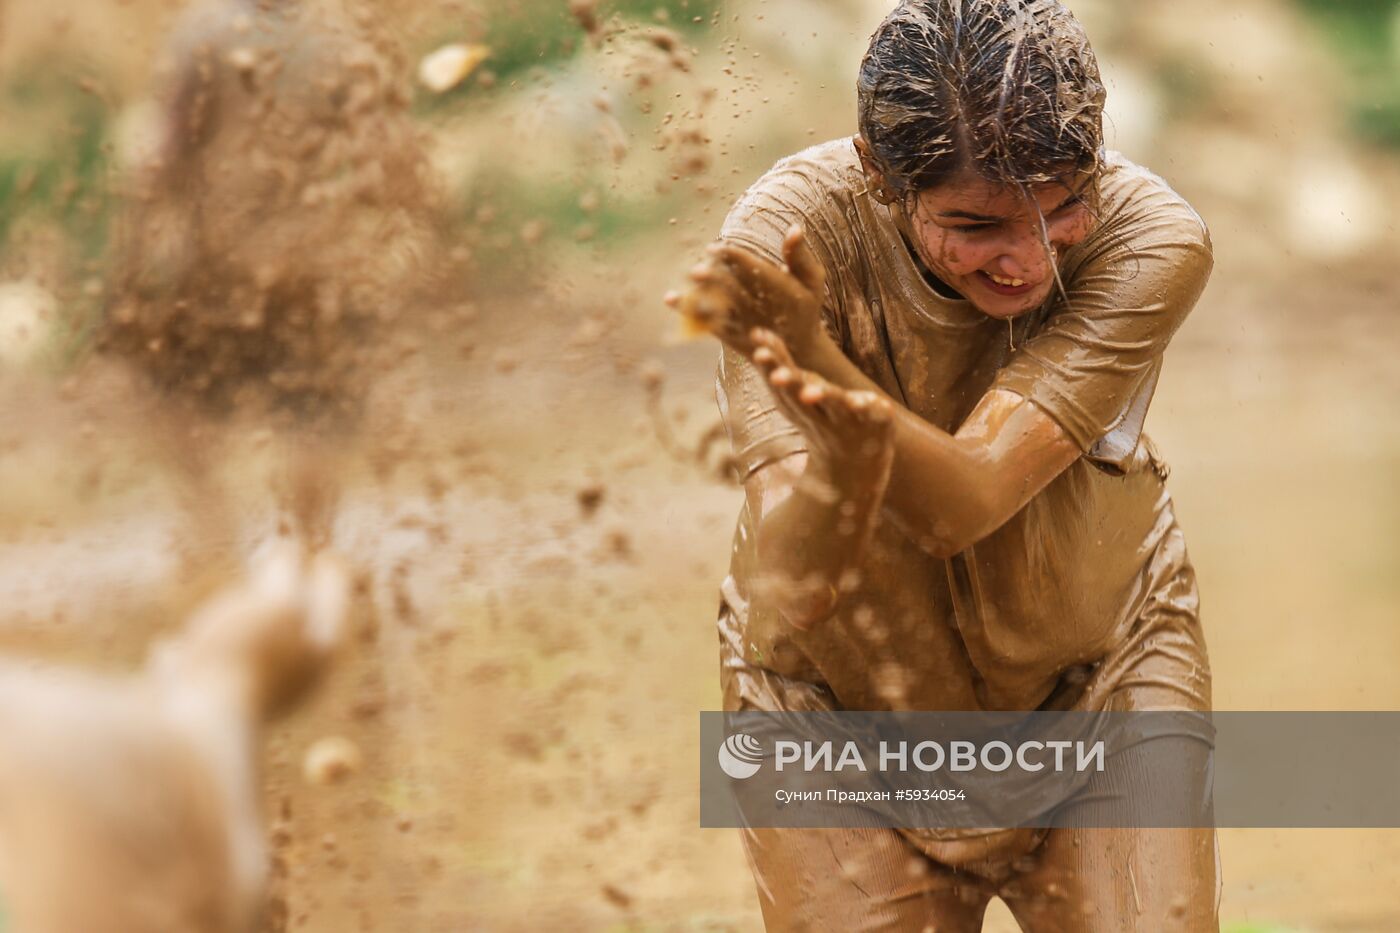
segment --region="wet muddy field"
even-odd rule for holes
[[[697,711],[719,707],[715,612],[741,492],[725,475],[713,396],[715,344],[683,341],[660,296],[681,279],[739,191],[780,155],[851,131],[854,64],[883,3],[475,3],[347,5],[287,26],[253,2],[210,3],[212,22],[155,0],[102,4],[0,0],[0,75],[8,130],[0,148],[0,376],[0,651],[125,670],[269,535],[290,531],[343,553],[354,575],[351,633],[322,688],[267,741],[265,794],[275,852],[273,928],[303,931],[756,931],[759,909],[737,834],[698,830]],[[1400,366],[1394,353],[1396,284],[1385,273],[1400,233],[1363,209],[1400,189],[1400,161],[1306,127],[1327,117],[1328,93],[1294,72],[1318,53],[1285,4],[1254,0],[1224,14],[1191,0],[1163,20],[1075,3],[1105,51],[1119,144],[1181,189],[1211,224],[1218,259],[1210,290],[1172,346],[1148,428],[1162,450],[1199,578],[1218,709],[1388,709],[1400,707],[1400,491]],[[1400,832],[1225,830],[1221,837],[1227,930],[1385,931],[1400,928]],[[1206,106],[1181,111],[1143,76],[1187,50],[1219,88]],[[1180,24],[1195,16],[1255,37],[1228,55]],[[99,169],[69,156],[88,132]],[[1343,180],[1348,170],[1367,180],[1359,200]],[[1015,929],[997,904],[987,929]],[[246,113],[209,104],[249,98]],[[306,110],[331,95],[333,113]]]

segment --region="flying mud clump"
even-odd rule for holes
[[[222,0],[194,8],[176,32],[158,156],[140,173],[119,226],[113,293],[99,331],[99,347],[130,361],[162,391],[217,413],[254,406],[306,415],[354,415],[382,353],[393,352],[386,335],[402,331],[402,317],[452,274],[435,191],[408,108],[409,93],[390,56],[346,27],[292,4],[259,4],[244,0]]]

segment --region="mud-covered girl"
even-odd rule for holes
[[[783,160],[740,199],[688,294],[671,297],[725,341],[718,397],[746,489],[719,618],[725,709],[1209,710],[1210,680],[1193,572],[1164,482],[1168,471],[1142,429],[1168,343],[1201,294],[1212,266],[1210,239],[1200,217],[1160,179],[1102,146],[1104,89],[1088,39],[1073,16],[1055,0],[904,0],[876,32],[858,78],[859,133]],[[1001,895],[1025,930],[1215,930],[1219,872],[1211,830],[1070,829],[986,834],[895,830],[750,830],[744,836],[770,930],[978,930],[989,898]],[[1151,775],[1142,775],[1125,793],[1152,794]]]

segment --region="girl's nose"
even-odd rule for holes
[[[1049,275],[1053,252],[1051,247],[1047,246],[1039,231],[1031,229],[1018,232],[1015,239],[1000,260],[1000,264],[1003,274],[1030,282],[1040,282]]]

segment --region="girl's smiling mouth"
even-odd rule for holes
[[[1005,277],[979,270],[977,274],[980,283],[984,286],[997,294],[1009,297],[1017,297],[1033,291],[1040,283],[1029,283],[1019,278]]]

